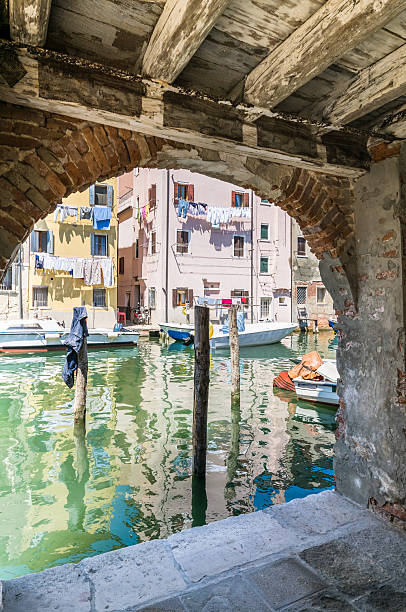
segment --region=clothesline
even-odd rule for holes
[[[110,287],[114,286],[114,280],[113,263],[112,258],[108,257],[98,258],[82,258],[60,257],[44,253],[35,255],[35,268],[38,270],[64,271],[69,273],[74,278],[83,279],[85,285],[98,285],[102,284],[102,274],[104,287]]]
[[[198,305],[205,305],[203,304],[214,306],[218,306],[229,307],[233,305],[248,305],[249,301],[249,297],[243,297],[223,298],[197,297],[196,301]]]
[[[250,219],[251,217],[251,209],[244,207],[230,207],[210,206],[201,202],[196,203],[181,199],[178,199],[178,217],[186,218],[187,215],[194,216],[206,215],[206,219],[208,223],[211,223],[212,227],[217,228],[222,224],[228,224],[233,218]]]
[[[76,217],[76,222],[83,219],[92,220],[93,224],[93,229],[99,229],[110,230],[111,212],[111,207],[105,206],[85,206],[77,207],[62,205],[57,205],[57,206],[54,212],[54,222],[57,222],[59,214],[61,224],[68,217]]]

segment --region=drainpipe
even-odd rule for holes
[[[23,319],[23,305],[22,284],[22,264],[23,266],[22,257],[22,246],[20,246],[19,253],[19,260],[18,264],[19,272],[19,311],[20,319]]]
[[[251,289],[251,323],[255,322],[254,321],[254,216],[253,195],[253,191],[251,188],[250,192],[251,218],[251,269],[250,273]]]
[[[170,171],[168,168],[167,173],[167,182],[166,205],[166,246],[165,244],[166,252],[166,256],[165,263],[166,261],[165,278],[165,322],[168,322],[169,312],[168,294],[169,274],[169,222],[170,200]]]

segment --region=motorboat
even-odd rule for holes
[[[44,319],[33,319],[27,320],[21,319],[0,321],[0,352],[22,353],[35,351],[39,352],[53,350],[65,350],[63,340],[68,334],[68,330],[57,321],[51,318]],[[104,348],[108,346],[128,346],[137,344],[139,336],[138,332],[123,328],[119,332],[107,329],[89,329],[89,334],[87,341],[89,348]]]
[[[164,332],[172,339],[176,341],[183,341],[181,342],[189,341],[194,334],[194,325],[179,323],[180,324],[174,323],[159,323],[160,330]]]
[[[337,383],[339,376],[336,365],[336,361],[331,359],[325,359],[313,372],[314,378],[306,378],[299,376],[291,378],[291,372],[282,372],[274,379],[274,386],[291,391],[295,391],[296,395],[301,399],[314,402],[318,402],[333,405],[339,405],[339,397],[337,393]],[[305,366],[306,370],[311,370]]]
[[[240,347],[253,347],[273,344],[278,342],[294,331],[296,327],[296,323],[270,322],[263,322],[261,323],[245,324],[244,330],[238,332],[239,342]],[[214,332],[210,339],[210,346],[214,349],[225,349],[229,348],[229,332],[224,333],[221,326],[214,326]]]

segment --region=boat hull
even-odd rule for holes
[[[0,353],[10,353],[43,352],[61,350],[65,350],[66,348],[62,341],[62,336],[67,336],[66,331],[50,338],[46,336],[51,334],[40,334],[41,337],[32,338],[26,337],[22,338],[0,339]],[[139,333],[134,333],[124,334],[119,332],[117,333],[92,333],[91,331],[87,340],[88,348],[92,349],[112,347],[130,347],[138,344]]]
[[[290,325],[276,329],[259,329],[251,331],[248,329],[243,332],[239,332],[239,343],[240,347],[260,346],[273,344],[278,342],[291,333],[296,327],[296,325]],[[223,335],[216,335],[211,338],[210,342],[210,346],[215,349],[224,349],[229,348],[229,337],[228,333]]]
[[[294,379],[293,381],[295,388],[296,395],[301,399],[309,401],[334,405],[339,405],[339,398],[336,389],[336,384],[332,382],[326,381],[305,380],[300,378],[301,379]]]
[[[190,325],[161,323],[159,325],[161,330],[167,334],[172,340],[176,341],[180,341],[182,342],[189,339],[194,332],[194,326]]]

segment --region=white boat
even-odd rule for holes
[[[290,334],[295,329],[297,325],[293,323],[271,322],[265,322],[261,323],[245,324],[245,330],[238,333],[240,347],[244,347],[268,345],[278,342],[282,339]],[[229,333],[222,333],[220,326],[215,326],[213,335],[210,340],[210,346],[214,349],[222,349],[229,348]]]
[[[339,405],[339,398],[337,392],[337,381],[339,377],[335,360],[327,360],[327,358],[317,370],[317,371],[323,378],[323,380],[306,380],[300,377],[293,379],[297,396],[301,399],[335,405]]]
[[[35,351],[64,350],[63,338],[70,332],[55,319],[49,318],[50,319],[14,320],[0,321],[0,352],[22,353]],[[126,346],[137,344],[139,336],[137,332],[122,330],[117,332],[107,329],[89,329],[89,336],[87,340],[89,347]]]

